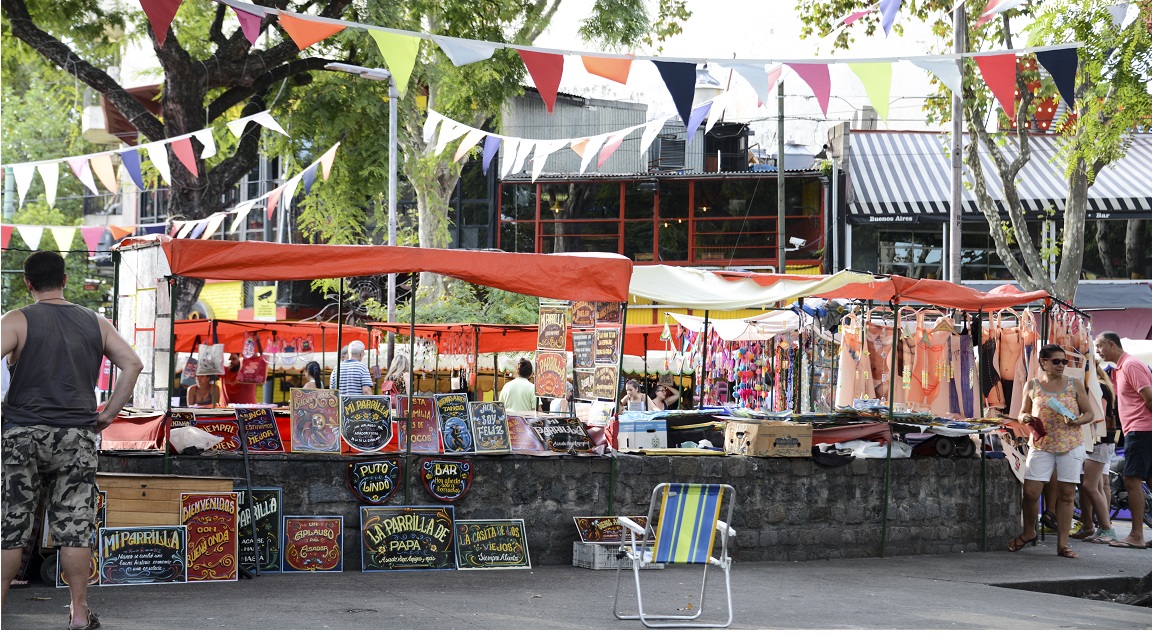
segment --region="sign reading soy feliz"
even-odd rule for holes
[[[452,506],[423,506],[373,507],[365,506],[361,508],[362,555],[362,566],[364,572],[394,570],[455,570],[454,529],[454,511]]]
[[[470,402],[470,409],[475,440],[475,448],[477,453],[511,453],[511,447],[507,416],[502,402]]]

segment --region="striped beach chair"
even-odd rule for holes
[[[728,539],[735,536],[735,530],[730,527],[734,505],[734,488],[729,485],[661,483],[653,490],[647,517],[648,527],[642,527],[625,516],[617,518],[625,529],[620,548],[620,557],[630,558],[635,580],[637,615],[624,615],[620,610],[621,565],[617,570],[617,580],[613,612],[618,619],[639,620],[647,627],[728,627],[732,621],[732,596],[730,576],[731,560],[728,549]],[[699,602],[692,614],[656,614],[645,611],[641,587],[641,570],[653,564],[676,565],[704,565]],[[723,622],[698,622],[704,611],[709,565],[718,567],[724,572],[727,601],[727,620]],[[725,520],[720,519],[721,509],[727,507]],[[719,557],[712,557],[718,541]]]

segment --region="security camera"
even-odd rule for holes
[[[788,242],[797,248],[799,248],[806,244],[806,242],[804,239],[795,237],[790,237]]]

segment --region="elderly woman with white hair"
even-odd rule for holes
[[[329,388],[338,389],[341,395],[372,395],[374,387],[374,381],[367,367],[362,361],[365,350],[365,344],[357,339],[349,343],[347,355],[333,371],[330,377]]]

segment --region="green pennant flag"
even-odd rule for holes
[[[870,62],[866,63],[847,63],[851,70],[859,77],[872,104],[878,115],[887,123],[888,118],[892,72],[892,62]]]
[[[421,38],[373,29],[368,29],[369,33],[376,43],[380,52],[384,58],[388,69],[395,80],[398,92],[401,97],[405,95],[408,83],[418,54]]]

